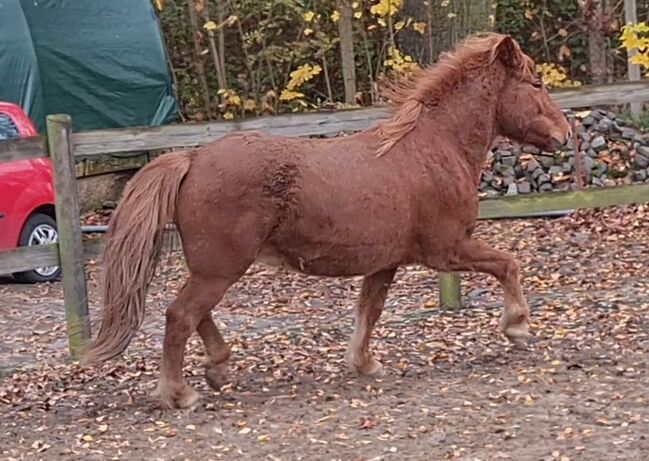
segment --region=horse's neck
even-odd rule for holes
[[[439,144],[436,140],[443,140],[455,150],[453,154],[461,155],[466,161],[476,181],[478,180],[488,152],[496,138],[497,130],[496,114],[498,85],[495,81],[492,85],[486,84],[480,87],[476,85],[466,85],[457,89],[441,104],[425,111],[414,135],[433,138],[430,144],[430,155],[436,155],[435,151]]]

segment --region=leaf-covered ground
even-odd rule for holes
[[[220,394],[209,390],[201,378],[203,349],[197,337],[191,338],[185,375],[204,397],[193,411],[163,411],[152,395],[156,382],[165,307],[185,278],[182,258],[175,254],[168,259],[151,290],[146,324],[123,358],[90,370],[66,361],[66,337],[60,284],[41,286],[17,286],[6,280],[0,282],[0,459],[11,459],[312,460],[645,460],[649,446],[649,207],[628,207],[550,220],[480,222],[478,234],[494,245],[514,252],[522,267],[537,340],[528,352],[513,350],[496,331],[502,304],[499,286],[487,276],[467,275],[462,283],[466,308],[452,312],[437,309],[436,273],[417,267],[400,270],[373,341],[374,351],[388,369],[382,380],[353,377],[346,370],[343,355],[352,327],[352,310],[360,279],[321,279],[280,272],[255,265],[212,313],[233,346],[232,381]],[[93,320],[98,318],[97,266],[89,265]]]

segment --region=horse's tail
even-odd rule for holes
[[[162,250],[164,229],[169,222],[175,220],[177,199],[181,183],[190,168],[191,158],[189,152],[177,152],[160,156],[140,170],[126,186],[122,198],[111,219],[103,259],[104,270],[103,283],[103,319],[97,336],[87,347],[82,361],[86,364],[100,363],[118,356],[125,350],[143,321],[147,288],[151,282]]]

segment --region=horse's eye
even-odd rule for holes
[[[535,81],[531,83],[534,88],[541,89],[542,87],[543,86],[541,81]]]

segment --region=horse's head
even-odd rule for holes
[[[502,90],[499,96],[497,115],[499,134],[512,138],[519,142],[532,144],[541,149],[551,152],[557,150],[566,143],[570,135],[570,125],[561,111],[551,98],[547,90],[534,71],[534,63],[531,58],[522,52],[517,42],[509,36],[504,36],[495,47],[493,53],[493,58],[503,66],[505,71]]]

